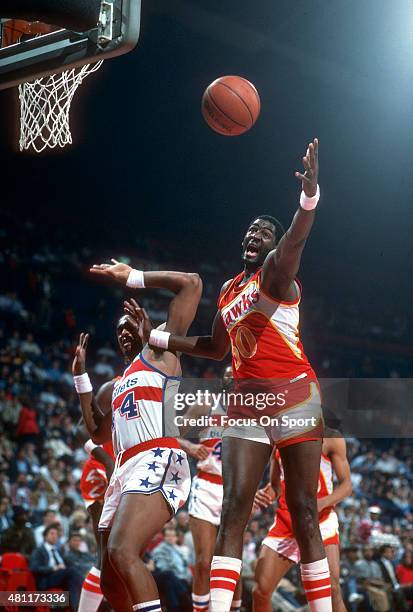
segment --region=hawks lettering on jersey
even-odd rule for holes
[[[299,338],[299,306],[301,291],[297,281],[295,281],[299,297],[294,303],[278,301],[266,294],[260,286],[261,270],[258,270],[247,283],[242,284],[244,273],[240,274],[232,280],[230,284],[220,297],[218,304],[222,319],[231,341],[233,360],[233,373],[235,378],[292,379],[304,373],[314,378],[314,373],[306,356]]]

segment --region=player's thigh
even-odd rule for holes
[[[316,498],[319,477],[322,441],[321,440],[311,440],[280,448],[280,452],[284,473],[287,503],[291,512],[291,505],[295,505],[306,498]]]
[[[290,560],[280,555],[266,545],[262,545],[261,548],[255,571],[255,581],[260,591],[267,593],[272,593],[282,579],[294,563]]]
[[[271,445],[233,437],[224,437],[222,447],[223,484],[224,492],[224,505],[223,512],[229,508],[236,508],[239,514],[252,500],[263,475],[264,470],[268,462],[271,452]],[[245,509],[248,514],[250,509]]]
[[[196,558],[212,558],[215,546],[218,528],[210,522],[195,517],[189,516],[189,524],[193,538],[194,547]]]
[[[129,493],[122,495],[114,520],[108,542],[109,557],[112,563],[114,559],[121,560],[123,555],[135,557],[143,553],[147,545],[155,534],[160,530],[171,517],[173,512],[160,491],[151,494]]]

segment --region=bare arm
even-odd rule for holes
[[[98,444],[108,441],[111,436],[111,399],[113,387],[113,381],[109,381],[100,387],[95,398],[93,392],[79,393],[79,399],[83,418],[88,432],[94,442]],[[80,376],[86,372],[85,361],[89,334],[81,333],[79,341],[72,366],[72,372],[74,376]]]
[[[276,299],[293,301],[297,296],[297,292],[293,282],[299,269],[302,253],[315,218],[315,210],[305,210],[300,206],[296,213],[290,226],[274,250],[269,253],[263,265],[261,277],[261,287]],[[316,138],[309,146],[303,160],[305,174],[295,172],[296,177],[302,181],[302,189],[308,197],[314,197],[317,191],[318,177],[318,141]]]
[[[344,438],[326,438],[327,448],[327,455],[331,460],[333,470],[337,478],[338,482],[332,493],[318,500],[319,510],[320,511],[327,507],[333,506],[352,494],[352,488],[350,468],[346,454],[346,444]]]
[[[198,274],[178,272],[174,271],[151,271],[143,273],[144,288],[161,288],[169,290],[175,294],[170,304],[168,311],[168,318],[166,327],[166,331],[179,335],[185,335],[194,318],[202,292],[202,282]],[[95,265],[91,268],[91,272],[103,276],[108,277],[126,286],[132,268],[126,264],[120,263],[112,259],[113,264],[107,264]]]
[[[113,459],[100,445],[91,450],[91,455],[104,466],[108,480],[109,481],[114,469],[115,463]]]

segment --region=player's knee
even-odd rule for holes
[[[252,592],[253,590],[253,596],[256,601],[261,601],[259,600],[268,599],[271,595],[271,591],[268,582],[258,575],[256,578],[256,582],[253,587]]]
[[[235,491],[230,490],[225,498],[224,497],[221,516],[221,529],[223,525],[230,528],[232,527],[243,530],[251,512],[251,508],[245,503],[249,496],[240,494],[240,491],[234,490]]]
[[[305,492],[301,492],[288,499],[288,506],[294,525],[295,531],[307,538],[313,537],[319,530],[317,503],[315,498]]]
[[[196,573],[200,576],[209,576],[211,567],[211,558],[207,555],[199,555],[196,561],[195,567],[196,569]]]
[[[110,563],[112,566],[119,574],[123,575],[128,572],[129,569],[133,563],[136,559],[136,551],[133,551],[132,548],[126,545],[108,545],[108,555]]]

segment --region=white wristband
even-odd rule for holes
[[[144,277],[144,272],[141,270],[132,269],[129,274],[126,284],[129,287],[138,289],[143,288],[145,288]]]
[[[95,444],[90,438],[84,445],[84,450],[88,453],[86,454],[91,455],[92,451],[100,445]]]
[[[317,205],[320,198],[320,189],[318,184],[316,194],[312,197],[308,197],[303,190],[301,193],[300,200],[300,206],[305,210],[311,210],[315,209]]]
[[[150,334],[149,343],[152,346],[163,349],[168,349],[169,338],[171,334],[168,332],[157,330],[152,330]]]
[[[91,392],[93,389],[89,377],[87,373],[83,373],[85,374],[74,376],[74,385],[76,390],[78,394]]]

